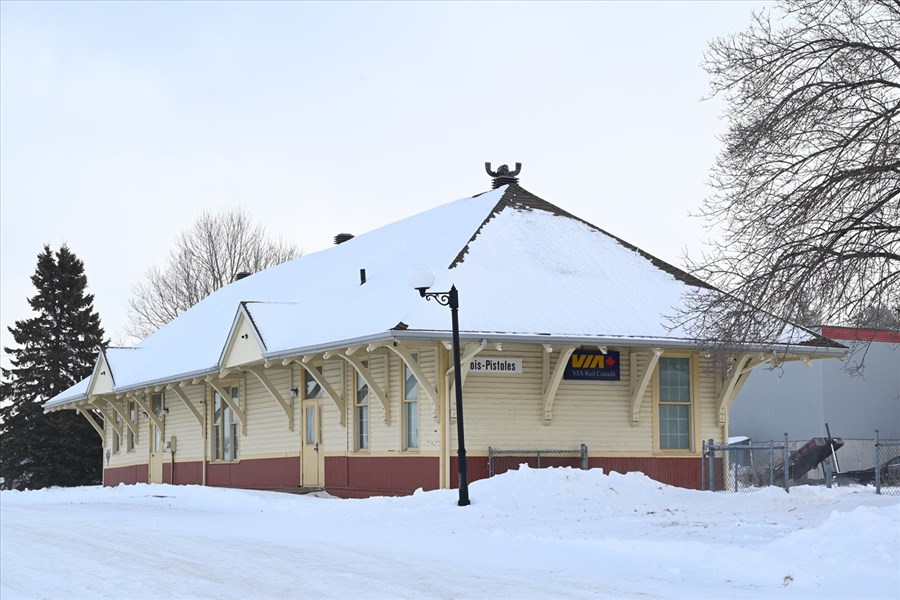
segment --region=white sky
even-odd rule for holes
[[[490,189],[482,163],[524,163],[520,183],[532,192],[676,265],[685,247],[697,254],[704,231],[699,219],[687,217],[708,193],[706,181],[723,129],[720,100],[701,102],[709,88],[701,57],[710,39],[747,28],[751,12],[770,2],[479,3],[145,3],[3,2],[0,6],[0,319],[3,347],[14,344],[6,328],[30,314],[26,299],[34,293],[30,278],[43,244],[67,244],[83,261],[105,330],[115,340],[124,326],[131,289],[150,265],[164,263],[174,238],[203,210],[242,205],[274,235],[299,242],[307,253],[329,247],[336,232],[360,233],[443,203]]]

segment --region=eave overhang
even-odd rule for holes
[[[709,341],[681,338],[673,338],[630,336],[543,334],[523,334],[496,332],[460,332],[460,341],[476,342],[486,338],[493,342],[575,345],[599,345],[654,348],[663,347],[692,348],[700,350],[710,347]],[[734,346],[734,351],[751,352],[775,352],[788,355],[800,355],[821,358],[838,358],[846,355],[849,349],[833,341],[834,346],[794,344],[779,344],[747,343]],[[443,330],[408,330],[392,330],[392,337],[398,340],[452,340],[452,332]]]

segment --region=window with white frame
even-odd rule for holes
[[[691,359],[687,357],[661,357],[658,364],[659,374],[658,420],[659,426],[659,450],[691,450],[691,427],[692,392],[691,387]]]
[[[304,399],[312,399],[321,398],[323,395],[322,387],[310,373],[304,369],[304,378],[305,386]],[[324,374],[322,366],[314,367],[320,375]]]
[[[403,450],[419,449],[419,383],[409,366],[404,363],[404,373],[403,414]],[[418,361],[418,356],[413,353],[412,357],[414,361]]]
[[[369,449],[369,394],[368,385],[360,373],[356,371],[355,376],[355,408],[354,412],[355,416],[356,446],[356,450],[365,450]],[[368,363],[364,360],[361,365],[367,369]]]
[[[216,390],[214,394],[212,420],[212,429],[213,459],[219,461],[237,461],[239,456],[239,421],[237,413],[232,409],[228,402],[223,399]],[[233,406],[240,406],[240,385],[223,386],[223,391],[230,395]]]
[[[157,418],[161,419],[163,418],[165,406],[164,393],[158,392],[151,395],[151,410]],[[162,452],[164,444],[163,435],[164,431],[153,423],[152,427],[151,452]]]

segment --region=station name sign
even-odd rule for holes
[[[522,358],[495,358],[485,357],[471,360],[469,364],[469,372],[474,373],[505,374],[523,374],[523,369]]]
[[[593,380],[616,381],[620,380],[620,364],[618,351],[608,351],[605,355],[598,350],[576,350],[571,356],[564,372],[564,380]]]

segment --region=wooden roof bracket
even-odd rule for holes
[[[415,361],[407,348],[399,345],[396,346],[392,343],[382,343],[369,345],[366,352],[370,352],[378,347],[382,347],[386,348],[398,356],[405,365],[411,371],[421,387],[432,402],[433,413],[432,417],[435,422],[440,422],[440,401],[436,385],[429,380],[417,361]]]
[[[723,427],[726,423],[726,415],[741,388],[748,378],[751,371],[755,368],[771,361],[773,357],[767,357],[761,353],[755,360],[751,354],[744,354],[737,361],[732,372],[725,383],[717,399],[717,406],[718,424]]]
[[[122,420],[132,433],[137,441],[138,436],[136,422],[131,420],[128,414],[127,405],[128,400],[127,396],[124,400],[123,405],[120,405],[118,400],[107,400],[108,404],[112,407],[115,412],[118,413]]]
[[[544,414],[543,421],[543,425],[549,425],[552,420],[552,410],[558,388],[561,382],[567,364],[571,356],[577,348],[576,346],[565,346],[560,349],[560,355],[558,359],[543,395],[543,410]]]
[[[353,366],[366,383],[369,389],[381,403],[383,410],[383,419],[385,424],[390,425],[390,401],[387,395],[375,381],[371,373],[362,363],[359,359],[351,355],[349,356],[344,353],[335,354]]]
[[[663,352],[662,348],[653,348],[648,364],[642,373],[638,373],[636,367],[639,352],[630,352],[631,391],[632,393],[631,400],[631,426],[638,426],[640,419],[640,410],[643,399],[659,359]]]
[[[310,364],[305,355],[298,363],[320,386],[324,392],[332,401],[335,405],[339,413],[339,422],[342,427],[345,426],[346,414],[346,403],[344,399],[333,387],[324,376],[324,374],[319,372],[315,367]]]
[[[152,406],[145,404],[147,398],[135,395],[134,398],[136,402],[147,415],[154,424],[160,429],[164,429],[164,425],[159,416],[155,414],[152,410]]]
[[[75,409],[85,417],[104,442],[105,444],[105,434],[104,429],[99,426],[97,422],[90,414],[86,409],[78,405]]]
[[[486,348],[488,344],[487,339],[482,339],[480,343],[472,343],[466,344],[463,350],[460,362],[461,364],[461,381],[463,388],[468,374],[471,361],[475,356]],[[445,387],[448,391],[448,398],[453,399],[455,396],[454,366],[450,365],[445,376]],[[456,421],[456,406],[455,401],[450,400],[450,421]],[[449,345],[448,351],[452,351],[452,344]]]
[[[187,382],[181,382],[170,387],[173,391],[191,412],[197,420],[202,429],[204,425],[204,420],[198,409],[194,405],[187,396],[183,389]]]
[[[231,397],[231,394],[227,393],[215,379],[211,376],[206,379],[208,384],[213,388],[226,403],[237,416],[241,425],[241,432],[245,437],[247,434],[247,420],[244,411],[235,403]]]
[[[122,422],[117,423],[113,415],[108,411],[109,407],[102,406],[102,402],[107,402],[102,397],[89,400],[90,404],[103,415],[104,421],[104,428],[106,423],[109,423],[115,433],[121,438],[123,437]]]
[[[294,415],[293,402],[287,402],[265,373],[257,368],[250,367],[245,369],[254,375],[266,389],[275,401],[281,406],[287,417],[289,430],[294,432]]]

